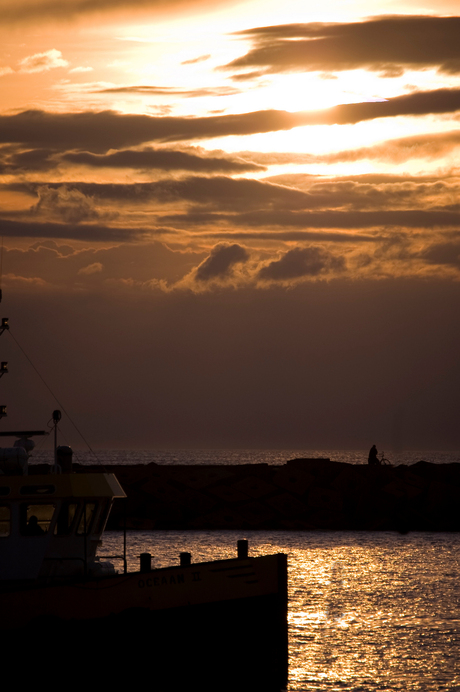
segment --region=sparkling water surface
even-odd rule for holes
[[[221,531],[144,531],[128,533],[128,569],[138,569],[140,553],[145,551],[153,554],[153,565],[157,567],[179,564],[179,552],[191,552],[193,562],[236,556],[236,541],[243,536],[249,540],[251,556],[285,551],[288,555],[289,585],[289,691],[317,690],[365,692],[371,690],[386,692],[416,690],[431,692],[460,690],[460,599],[459,572],[460,544],[457,534],[439,533],[416,533],[404,535],[387,532],[314,532],[258,531],[251,532]],[[122,532],[106,532],[100,556],[122,553]]]

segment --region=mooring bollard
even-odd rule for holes
[[[191,564],[191,553],[187,552],[181,552],[180,555],[180,565],[181,567],[188,566]]]
[[[150,553],[145,552],[145,553],[140,554],[140,569],[141,573],[150,572],[152,568],[151,567],[151,563],[152,557]]]
[[[248,540],[246,539],[241,539],[237,541],[237,554],[239,559],[244,559],[248,557]]]

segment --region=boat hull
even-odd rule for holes
[[[2,593],[1,628],[34,635],[34,641],[52,642],[61,660],[65,660],[67,653],[84,643],[85,647],[106,652],[106,657],[116,655],[118,675],[130,679],[133,661],[147,673],[154,676],[156,690],[182,689],[192,683],[203,689],[254,690],[280,690],[286,686],[288,654],[287,623],[287,560],[284,554],[253,558],[217,561],[115,576],[72,584],[26,588]]]

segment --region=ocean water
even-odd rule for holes
[[[138,570],[140,552],[151,552],[156,567],[179,564],[179,552],[191,552],[193,562],[236,556],[236,540],[247,537],[252,555],[284,552],[288,554],[289,586],[289,691],[378,692],[435,692],[460,690],[460,542],[458,534],[448,533],[334,532],[321,531],[309,532],[268,531],[249,532],[219,531],[141,531],[128,533],[128,569]],[[292,458],[319,457],[356,464],[367,463],[367,451],[305,450],[230,450],[116,451],[77,453],[74,458],[81,463],[229,464],[258,463],[281,464]],[[385,453],[393,464],[412,464],[422,459],[435,463],[460,462],[458,452],[416,452]],[[123,553],[122,532],[106,532],[99,554],[102,558]],[[42,450],[34,453],[35,461],[51,460],[52,452]],[[113,561],[121,570],[121,562]]]
[[[85,451],[74,451],[74,460],[83,464],[147,464],[153,462],[159,464],[188,464],[192,465],[213,464],[238,464],[267,463],[273,465],[286,463],[287,460],[297,458],[328,458],[334,461],[356,464],[367,463],[368,450],[285,449],[281,450],[227,449],[209,450],[119,450]],[[404,464],[410,465],[422,460],[434,463],[443,463],[460,462],[460,451],[412,451],[392,452],[384,452],[386,458],[394,465]],[[33,453],[32,462],[52,461],[52,450],[38,448]],[[379,459],[383,452],[379,447]]]
[[[417,533],[409,534],[357,532],[272,532],[141,531],[128,534],[128,569],[138,569],[140,552],[152,553],[154,566],[160,567],[179,563],[179,552],[191,552],[193,562],[236,556],[236,541],[245,536],[249,541],[251,555],[284,552],[288,554],[289,586],[289,691],[405,692],[411,690],[434,692],[460,690],[460,585],[459,581],[460,545],[458,535],[443,533]],[[121,532],[106,532],[100,555],[121,554],[123,538]]]

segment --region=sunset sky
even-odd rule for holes
[[[93,447],[120,448],[212,447],[313,448],[460,449],[460,349],[460,23],[459,0],[415,1],[302,0],[233,2],[229,0],[0,0],[0,217],[3,240],[2,315],[10,318],[11,332],[0,339],[0,359],[9,361],[9,374],[1,379],[0,402],[9,408],[1,428],[44,427],[57,404],[15,344],[14,336]],[[68,427],[69,443],[80,446]]]

